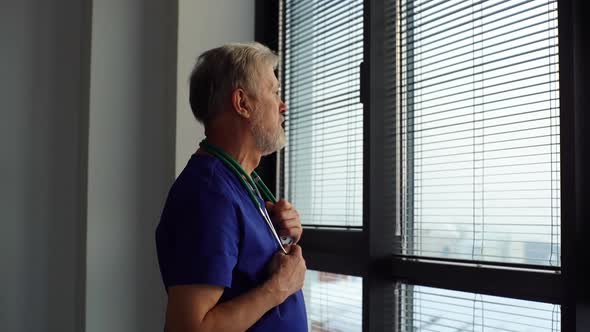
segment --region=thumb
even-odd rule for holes
[[[289,247],[289,251],[288,249],[289,255],[299,256],[302,256],[302,250],[300,246],[296,244],[291,244],[293,245],[288,245]]]
[[[275,204],[271,203],[273,202],[267,201],[266,200],[265,204],[267,211],[271,211],[274,207]]]

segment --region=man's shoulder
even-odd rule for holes
[[[230,207],[238,207],[235,193],[228,187],[224,180],[225,176],[220,168],[220,162],[210,158],[200,158],[193,156],[171,186],[162,212],[160,224],[175,225],[184,220],[200,221],[201,216],[205,215],[209,218],[217,216],[224,213],[232,213]]]
[[[169,195],[180,198],[185,197],[194,199],[201,197],[221,196],[226,199],[233,199],[233,189],[229,177],[233,175],[227,171],[221,161],[213,157],[205,155],[193,155],[188,162],[171,187]]]

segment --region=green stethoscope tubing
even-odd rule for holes
[[[227,166],[228,166],[244,186],[248,192],[251,199],[260,212],[270,228],[275,238],[279,244],[282,250],[286,253],[286,251],[283,246],[284,244],[278,236],[266,211],[262,206],[260,202],[255,196],[254,189],[258,195],[266,201],[270,201],[274,204],[278,201],[260,177],[254,170],[251,177],[236,160],[222,149],[210,143],[205,138],[199,145],[208,152],[222,161]],[[293,240],[287,237],[283,237],[284,243],[289,243]]]

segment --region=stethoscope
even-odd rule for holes
[[[200,142],[200,147],[204,149],[212,155],[216,157],[226,165],[242,183],[247,190],[252,201],[258,209],[270,229],[273,236],[276,240],[283,252],[287,255],[287,252],[283,245],[293,244],[293,238],[285,236],[279,237],[274,227],[266,209],[262,206],[255,193],[261,198],[266,201],[271,201],[274,205],[278,201],[255,171],[252,172],[252,175],[248,174],[235,159],[228,154],[222,149],[206,141],[206,139]]]

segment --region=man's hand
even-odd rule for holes
[[[289,252],[288,256],[279,249],[272,259],[269,266],[270,276],[261,286],[250,290],[243,294],[220,304],[219,300],[224,292],[224,288],[216,285],[198,284],[171,286],[168,290],[168,304],[165,331],[169,332],[184,331],[244,331],[253,325],[270,309],[282,303],[291,295],[300,290],[303,286],[306,269],[305,261],[302,255],[301,247],[297,245],[286,246]]]
[[[301,247],[297,245],[287,245],[286,248],[289,254],[285,254],[281,251],[277,252],[270,263],[269,267],[271,275],[270,279],[265,284],[266,288],[273,294],[275,294],[279,305],[288,297],[303,288],[306,269],[305,261],[302,255]]]
[[[279,236],[287,236],[292,238],[294,243],[298,243],[302,234],[302,227],[299,214],[289,202],[281,198],[276,204],[266,201],[266,207],[272,221],[276,228]]]

